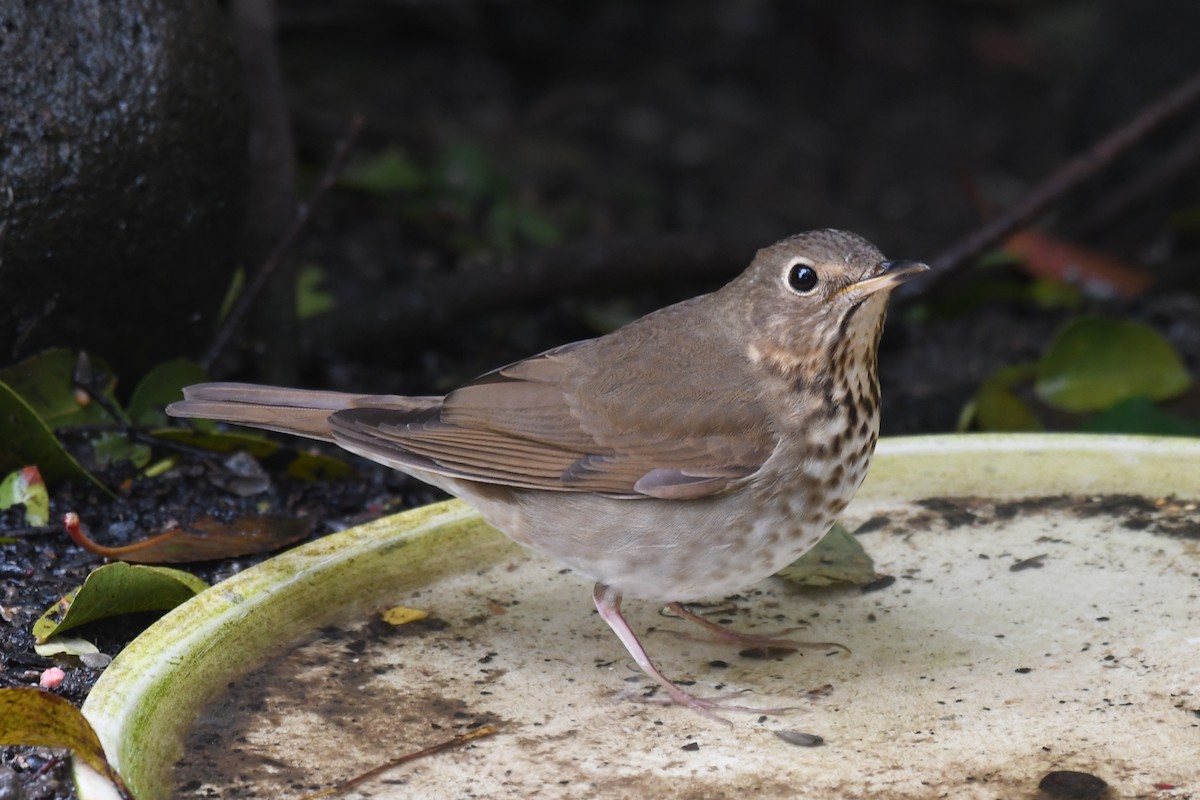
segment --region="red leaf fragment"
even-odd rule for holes
[[[215,560],[276,550],[307,537],[312,529],[312,519],[269,515],[244,516],[227,523],[208,517],[197,520],[185,528],[176,528],[127,545],[111,547],[100,545],[90,538],[84,530],[76,513],[70,512],[64,516],[64,525],[69,536],[84,549],[110,559],[139,563],[182,563]]]
[[[1004,244],[1005,250],[1022,258],[1025,271],[1036,277],[1046,278],[1077,286],[1093,296],[1109,297],[1115,295],[1132,298],[1141,294],[1155,281],[1150,273],[1133,267],[1101,252],[1034,230],[1025,230],[1012,235]]]

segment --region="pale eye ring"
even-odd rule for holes
[[[789,267],[786,279],[788,285],[791,290],[800,294],[807,294],[812,292],[819,283],[819,277],[815,269],[809,263],[798,261]]]

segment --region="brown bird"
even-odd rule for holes
[[[759,251],[747,271],[719,290],[661,309],[604,336],[565,345],[488,373],[442,397],[379,396],[225,383],[193,385],[166,411],[173,416],[209,418],[328,441],[459,496],[516,542],[553,557],[594,582],[594,605],[640,667],[664,688],[670,700],[714,717],[713,709],[760,711],[690,694],[666,678],[655,666],[620,612],[622,596],[665,602],[689,619],[717,628],[683,609],[681,602],[723,596],[771,575],[809,550],[824,535],[864,480],[878,436],[880,400],[876,358],[890,290],[928,267],[917,262],[889,261],[865,239],[846,231],[820,230],[795,235]]]

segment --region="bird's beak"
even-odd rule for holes
[[[865,296],[880,291],[890,290],[907,280],[929,269],[928,265],[922,262],[907,260],[885,260],[879,264],[879,273],[874,276],[850,285],[845,289]]]

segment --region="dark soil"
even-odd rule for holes
[[[560,298],[491,311],[395,339],[384,298],[438,276],[460,275],[465,283],[537,249],[530,241],[497,238],[488,210],[501,200],[539,212],[565,242],[658,237],[668,233],[720,241],[764,244],[812,226],[858,230],[892,256],[931,258],[978,223],[982,206],[1002,209],[1061,161],[1197,66],[1194,45],[1173,46],[1174,13],[1191,14],[1189,3],[1053,2],[772,2],[761,0],[726,2],[420,2],[291,0],[280,4],[280,28],[288,96],[303,163],[317,170],[354,112],[369,120],[357,150],[363,154],[398,145],[418,164],[437,164],[449,148],[467,144],[481,152],[497,189],[473,206],[406,208],[400,198],[339,189],[332,192],[298,247],[299,258],[322,265],[336,309],[304,324],[296,379],[303,385],[394,393],[438,392],[499,364],[602,330],[608,325],[720,282],[711,272],[702,281],[663,280],[648,272],[644,289],[613,291],[607,285],[580,285]],[[998,367],[1034,358],[1067,315],[996,295],[947,315],[926,299],[893,311],[881,357],[885,435],[949,431],[979,383]],[[106,472],[117,498],[77,487],[52,488],[53,520],[75,510],[96,539],[115,545],[158,531],[171,519],[267,511],[312,516],[318,536],[434,497],[434,493],[382,468],[360,464],[360,480],[303,484],[276,475],[265,493],[240,498],[213,484],[214,467],[183,457],[180,467],[158,478]],[[1086,241],[1158,272],[1159,281],[1148,295],[1133,301],[1086,301],[1092,308],[1156,325],[1200,373],[1200,323],[1195,246],[1169,220],[1197,207],[1195,165]],[[58,528],[24,529],[18,512],[6,513],[0,527],[14,541],[0,545],[0,686],[30,686],[51,663],[68,672],[59,694],[81,703],[98,673],[69,658],[43,658],[33,653],[30,626],[40,613],[103,561],[72,544]],[[0,798],[72,797],[64,765],[50,766],[48,751],[8,747],[0,752]],[[1069,236],[1097,200],[1170,142],[1144,147],[1060,209],[1050,227]],[[149,622],[127,619],[91,626],[86,635],[113,656]],[[218,362],[218,377],[254,379],[261,354],[250,341]],[[260,559],[242,558],[193,567],[207,581],[221,580]],[[754,253],[748,243],[723,274],[736,275]],[[1181,411],[1195,414],[1195,393]]]

